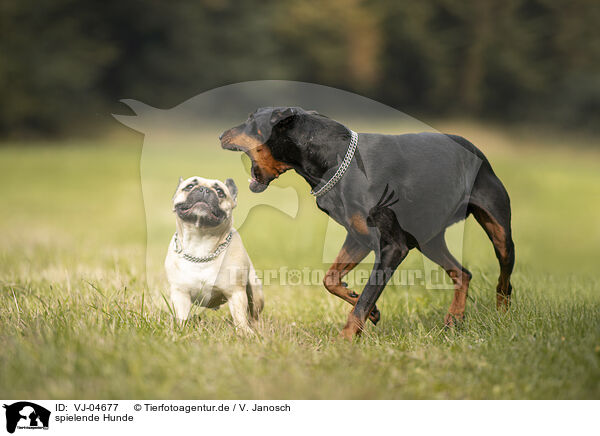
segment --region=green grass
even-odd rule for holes
[[[213,163],[204,175],[223,178],[233,175],[244,180],[239,157],[211,146],[189,145],[142,155],[144,202],[140,185],[140,136],[129,136],[93,141],[40,144],[5,144],[0,150],[0,348],[0,398],[306,398],[315,399],[428,398],[517,399],[526,398],[600,398],[600,272],[597,265],[600,242],[600,152],[584,149],[578,138],[545,138],[535,143],[525,132],[502,133],[491,128],[456,123],[445,130],[466,135],[485,151],[512,196],[517,261],[514,277],[515,299],[510,312],[503,316],[495,312],[495,285],[498,269],[489,240],[470,218],[465,228],[464,264],[474,273],[465,322],[454,330],[444,330],[442,320],[453,293],[419,286],[388,286],[379,303],[384,318],[377,327],[369,325],[363,337],[351,344],[336,340],[350,307],[327,293],[321,286],[265,285],[266,306],[257,338],[245,339],[234,335],[228,310],[202,312],[183,327],[176,327],[160,295],[166,290],[161,262],[173,225],[168,203],[179,171],[185,176],[198,173],[196,161],[178,152],[200,148],[203,158]],[[343,231],[335,227],[326,239],[327,218],[315,208],[306,186],[296,174],[287,174],[275,185],[292,187],[301,195],[296,220],[266,206],[252,209],[240,230],[256,268],[323,268],[323,239],[328,253],[336,250],[343,240]],[[241,185],[240,208],[250,208],[253,194]],[[420,256],[413,252],[402,267],[422,267]]]

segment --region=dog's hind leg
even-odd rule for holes
[[[447,314],[444,319],[445,325],[450,326],[463,319],[468,293],[469,282],[472,276],[470,272],[459,263],[448,250],[444,237],[444,231],[419,248],[421,252],[431,260],[441,266],[451,278],[455,286],[455,290],[453,298]]]
[[[346,301],[354,306],[358,300],[359,295],[349,289],[343,284],[342,279],[345,276],[363,260],[371,250],[358,242],[349,233],[339,253],[330,268],[324,276],[323,283],[326,289],[331,293]],[[380,320],[380,313],[375,305],[368,318],[375,324]]]
[[[495,253],[500,266],[500,273],[497,286],[497,309],[507,310],[510,303],[510,298],[512,291],[512,286],[510,281],[510,277],[513,270],[515,260],[514,245],[511,235],[509,218],[503,217],[500,213],[495,213],[477,206],[472,206],[472,212],[478,222],[484,229],[494,246]]]
[[[499,179],[491,171],[479,174],[475,183],[469,204],[469,210],[483,228],[494,246],[495,253],[500,265],[500,273],[497,288],[497,309],[502,310],[508,310],[512,288],[510,277],[515,263],[515,252],[511,229],[511,212],[509,196]]]
[[[262,288],[262,284],[256,273],[254,266],[250,265],[247,284],[246,285],[246,291],[248,302],[248,311],[252,320],[257,321],[264,306],[264,297]]]

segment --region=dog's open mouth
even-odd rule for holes
[[[213,211],[213,207],[212,207],[205,201],[201,200],[194,203],[190,206],[188,210],[192,211],[191,210],[197,207],[210,214],[212,217],[217,218],[216,214]]]
[[[249,181],[249,188],[252,192],[257,193],[263,192],[263,191],[267,189],[268,185],[260,182],[254,177],[253,177],[247,181]]]
[[[207,207],[205,208],[210,208],[210,207],[206,201],[200,200],[201,201],[197,201],[190,206],[190,208],[192,208],[196,206]]]
[[[204,212],[208,215],[207,218],[212,219],[217,219],[219,218],[211,206],[204,200],[200,200],[188,205],[182,205],[178,207],[179,213],[180,211],[180,216],[190,216],[196,207],[197,208]]]
[[[187,212],[191,211],[194,207],[198,206],[202,207],[209,208],[208,202],[201,200],[195,202],[188,205],[182,205],[179,209],[183,212]]]

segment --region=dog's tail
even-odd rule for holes
[[[253,266],[250,267],[248,281],[246,287],[249,314],[253,320],[257,321],[260,313],[264,306],[264,299],[261,280],[259,279]]]

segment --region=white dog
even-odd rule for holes
[[[237,187],[232,179],[228,179],[224,182],[197,177],[191,177],[185,180],[180,178],[173,200],[173,210],[176,216],[176,232],[171,241],[165,261],[166,274],[170,285],[171,301],[178,321],[185,321],[188,317],[193,302],[208,308],[217,308],[227,301],[236,329],[244,333],[252,333],[250,322],[257,320],[264,304],[262,287],[240,236],[232,226],[232,211],[237,203]]]

